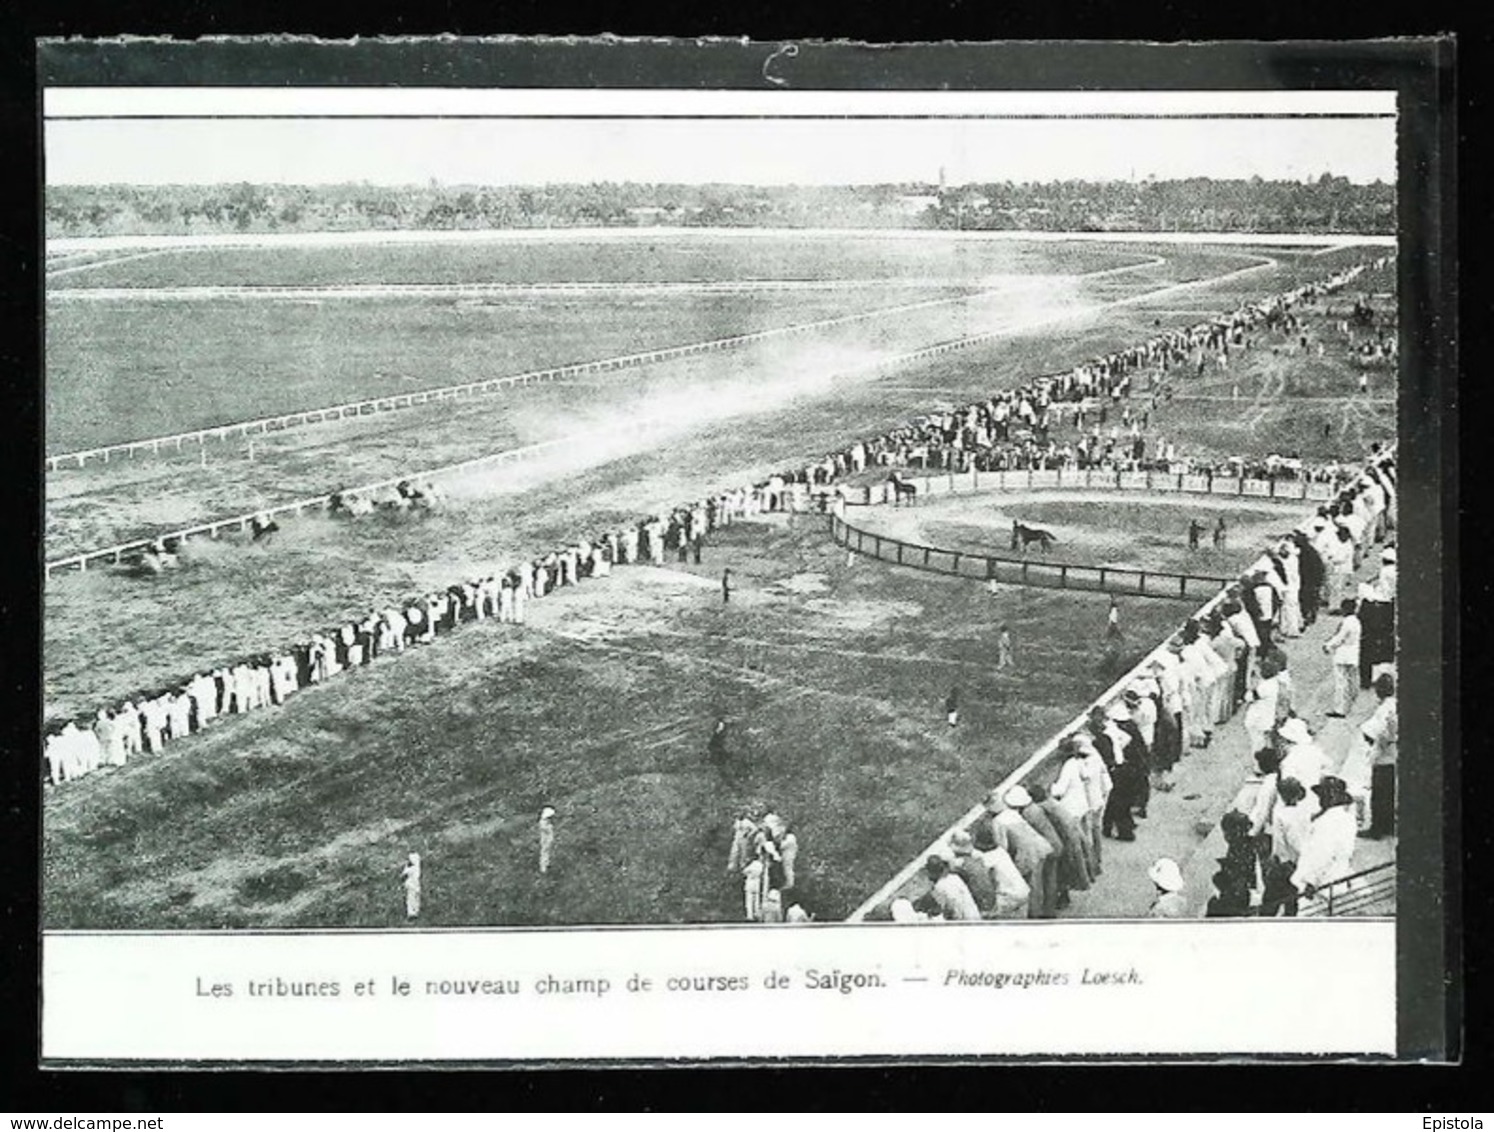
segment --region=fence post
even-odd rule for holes
[[[903,549],[904,545],[900,540],[896,544],[896,560],[898,564],[903,564]]]
[[[1099,582],[1102,587],[1105,585],[1107,569],[1103,566],[1099,568]]]

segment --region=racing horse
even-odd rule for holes
[[[894,507],[901,505],[905,498],[910,505],[916,505],[918,489],[914,483],[902,479],[899,473],[892,472],[887,481],[893,491],[893,503]]]
[[[1016,550],[1020,549],[1025,552],[1030,545],[1035,542],[1039,544],[1040,548],[1046,553],[1057,540],[1052,533],[1041,528],[1027,526],[1018,521],[1014,520],[1012,534],[1011,549]]]

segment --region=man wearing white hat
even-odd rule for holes
[[[1327,756],[1315,741],[1305,722],[1299,717],[1291,716],[1278,727],[1278,734],[1283,742],[1287,745],[1279,764],[1277,782],[1292,777],[1309,789],[1315,786],[1327,772],[1328,766]]]
[[[1148,912],[1149,918],[1187,918],[1186,904],[1182,895],[1184,880],[1176,862],[1170,858],[1159,858],[1148,871],[1148,877],[1152,880],[1157,894]]]
[[[1130,744],[1129,737],[1115,727],[1105,708],[1096,705],[1090,709],[1088,726],[1090,739],[1102,758],[1110,775],[1112,784],[1101,819],[1101,831],[1103,836],[1112,836],[1121,841],[1135,841],[1133,810],[1137,797],[1136,769],[1129,764],[1127,749]]]
[[[975,851],[971,834],[967,830],[956,830],[950,837],[950,850],[952,857],[952,867],[965,883],[984,919],[996,916],[998,894],[997,884],[991,868]]]
[[[991,825],[999,846],[1005,847],[1031,890],[1028,918],[1055,918],[1057,892],[1052,882],[1056,875],[1057,857],[1050,843],[1023,818],[1020,808],[1031,804],[1031,797],[1023,787],[1012,787],[1005,797],[999,799],[993,790],[986,800],[987,811],[992,813]]]
[[[1005,798],[1006,803],[1022,817],[1049,845],[1052,851],[1044,861],[1044,890],[1055,912],[1068,906],[1070,902],[1068,887],[1064,883],[1063,865],[1065,846],[1064,838],[1031,790],[1020,784],[1011,788]],[[1035,784],[1035,788],[1046,798],[1046,790]]]

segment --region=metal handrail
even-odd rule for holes
[[[1002,795],[1013,786],[1024,782],[1032,773],[1055,757],[1064,738],[1083,729],[1093,708],[1110,706],[1127,685],[1134,681],[1168,646],[1171,634],[1097,697],[1090,704],[1018,766],[1003,777],[993,790]],[[984,811],[983,803],[977,803],[910,861],[896,874],[856,908],[847,918],[847,922],[860,922],[884,907],[901,892],[906,891],[919,875],[927,857],[946,848],[952,832],[972,824]],[[1223,603],[1228,593],[1228,587],[1223,587],[1192,615],[1195,620],[1204,621]],[[1243,574],[1270,567],[1263,553]]]
[[[1305,914],[1330,917],[1347,914],[1379,903],[1383,898],[1395,892],[1396,862],[1391,860],[1336,879],[1318,888],[1314,909]]]

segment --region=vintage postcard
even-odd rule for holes
[[[1444,928],[1405,900],[1442,883],[1441,839],[1410,841],[1439,814],[1440,478],[1434,417],[1451,372],[1425,321],[1438,289],[1437,177],[1400,177],[1410,146],[1422,170],[1441,120],[1390,84],[1121,88],[1055,56],[1064,87],[1010,90],[999,44],[941,85],[938,48],[896,55],[920,81],[885,82],[886,60],[860,59],[856,88],[814,78],[826,45],[733,44],[758,82],[546,85],[544,59],[585,44],[419,44],[377,84],[345,78],[348,44],[293,82],[164,61],[133,86],[100,84],[84,44],[43,44],[45,548],[41,910],[45,1064],[532,1063],[714,1059],[1406,1056],[1398,978],[1414,935]],[[485,80],[433,86],[406,75],[432,52],[489,53]],[[1153,49],[1165,76],[1225,49]],[[293,44],[257,45],[268,76]],[[632,46],[590,45],[617,72]],[[1403,699],[1412,722],[1402,777],[1398,720]]]

